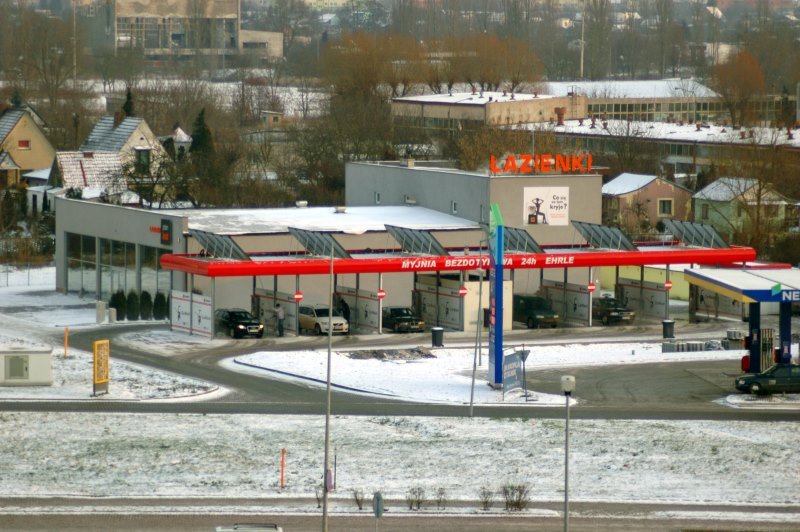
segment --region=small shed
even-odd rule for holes
[[[52,385],[52,349],[27,346],[18,346],[9,345],[0,347],[0,386],[19,386],[42,385],[48,386]]]

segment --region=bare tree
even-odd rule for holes
[[[722,104],[730,114],[732,123],[736,125],[746,125],[749,121],[750,102],[757,96],[763,94],[765,90],[764,74],[761,66],[757,59],[744,49],[725,62],[715,66],[713,70],[712,85],[719,95]]]

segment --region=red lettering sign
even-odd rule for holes
[[[492,174],[512,173],[517,174],[550,173],[590,173],[592,169],[592,154],[544,154],[538,155],[522,154],[517,156],[509,155],[501,163],[494,154],[490,156],[489,169]]]

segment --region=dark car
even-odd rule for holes
[[[395,332],[419,332],[423,331],[425,327],[425,323],[422,319],[415,315],[411,309],[407,307],[383,307],[382,326]]]
[[[592,309],[592,316],[593,320],[599,320],[603,325],[607,325],[615,323],[623,323],[632,324],[635,319],[635,313],[626,307],[624,303],[617,299],[609,296],[604,296],[593,300]]]
[[[543,326],[547,326],[555,328],[559,322],[559,315],[553,311],[549,302],[544,298],[539,296],[521,295],[514,295],[513,300],[513,320],[526,323],[528,328],[539,328]]]
[[[263,337],[264,326],[248,311],[241,309],[218,309],[215,313],[215,330],[218,332],[224,332],[233,338],[241,338],[247,336],[253,336],[259,338]]]
[[[755,374],[747,374],[736,379],[735,385],[738,390],[755,394],[786,393],[800,393],[800,365],[794,364],[777,364],[761,373]]]

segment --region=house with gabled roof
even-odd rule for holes
[[[138,204],[138,195],[129,191],[124,177],[120,154],[115,152],[95,152],[65,151],[56,153],[56,159],[50,175],[50,186],[65,189],[81,190],[81,199],[107,201],[119,204]]]
[[[728,177],[720,177],[693,195],[694,221],[710,224],[727,240],[733,240],[736,233],[754,223],[753,219],[758,219],[759,223],[770,225],[769,229],[784,230],[798,226],[798,216],[800,212],[800,203],[781,194],[770,184],[754,178]]]
[[[46,137],[40,127],[29,112],[21,108],[0,109],[0,188],[20,183],[22,174],[26,172],[51,167],[55,156],[55,150]]]
[[[658,176],[629,173],[623,173],[602,186],[603,218],[605,225],[618,225],[635,234],[656,226],[659,220],[666,219],[686,220],[690,217],[692,193],[688,188]]]
[[[162,145],[142,117],[126,116],[121,112],[111,116],[105,116],[100,119],[79,149],[83,153],[111,152],[119,154],[120,162],[123,168],[133,165],[145,169],[150,169],[167,155]]]

